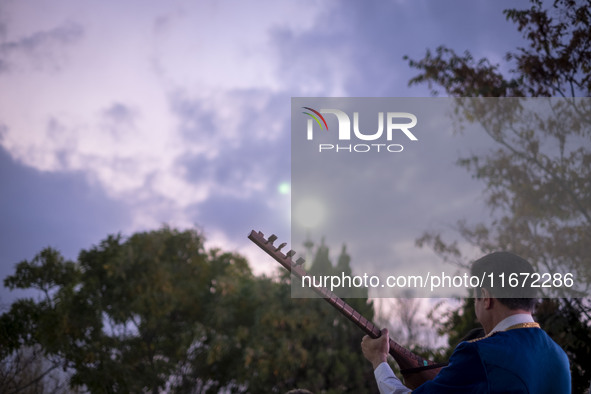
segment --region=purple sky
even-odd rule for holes
[[[418,97],[430,95],[426,86],[408,88],[408,80],[416,74],[401,57],[421,58],[426,49],[444,44],[460,52],[468,48],[477,58],[485,56],[500,63],[504,54],[522,43],[519,33],[502,15],[502,8],[527,6],[526,1],[439,1],[405,0],[375,1],[154,1],[100,2],[7,0],[0,3],[0,249],[0,277],[11,274],[15,263],[31,258],[45,246],[54,246],[69,259],[113,233],[156,229],[165,223],[178,228],[196,226],[204,230],[210,244],[249,255],[255,272],[267,271],[275,263],[257,261],[260,254],[245,237],[252,228],[289,240],[290,197],[279,189],[290,182],[290,98],[309,96],[343,96]],[[0,303],[12,298],[2,289]],[[441,222],[453,223],[459,217],[452,215]]]

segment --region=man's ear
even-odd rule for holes
[[[483,301],[485,309],[489,309],[492,308],[494,301],[492,296],[489,290],[485,288],[481,288],[481,297]]]

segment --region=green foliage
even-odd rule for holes
[[[120,236],[109,236],[98,245],[80,252],[77,262],[65,261],[58,251],[46,248],[31,260],[19,263],[14,274],[5,279],[6,287],[40,290],[39,297],[18,300],[0,318],[0,346],[2,359],[7,362],[30,346],[43,350],[50,371],[59,366],[71,372],[70,385],[95,393],[126,392],[189,392],[198,393],[237,392],[284,392],[295,387],[305,387],[319,393],[355,392],[375,390],[370,366],[363,358],[359,349],[361,333],[321,299],[292,299],[288,276],[281,276],[277,279],[253,276],[244,257],[216,249],[205,251],[202,236],[194,231],[180,231],[164,228],[160,230],[135,234],[125,240]],[[359,300],[359,306],[368,318],[372,318],[372,306],[365,300]]]
[[[449,347],[441,352],[435,359],[440,362],[447,361],[455,348],[462,340],[466,340],[470,333],[477,333],[476,337],[483,336],[482,328],[475,315],[474,302],[474,298],[465,298],[460,308],[450,310],[437,322],[439,335],[447,335]]]
[[[584,389],[589,387],[589,376],[590,378],[589,366],[591,350],[591,330],[589,327],[589,316],[581,317],[581,310],[588,310],[589,306],[578,305],[583,302],[588,302],[588,299],[544,299],[538,306],[536,310],[536,318],[552,338],[561,345],[568,355],[571,363],[571,371],[573,382],[573,387],[581,390],[573,392],[583,392]]]
[[[409,65],[421,72],[409,84],[428,83],[430,87],[441,87],[448,95],[456,97],[488,97],[561,96],[563,101],[547,100],[548,116],[542,117],[524,113],[518,102],[508,100],[503,103],[515,106],[502,112],[482,111],[487,102],[480,100],[464,101],[472,104],[459,107],[465,118],[481,124],[498,147],[484,156],[473,156],[460,159],[458,163],[485,185],[486,201],[492,212],[490,223],[471,224],[460,220],[455,228],[462,238],[485,253],[494,250],[511,250],[524,256],[534,264],[551,272],[572,272],[585,290],[582,295],[587,296],[591,277],[591,259],[586,251],[591,243],[591,132],[589,124],[591,113],[588,100],[576,100],[575,96],[591,96],[591,9],[588,1],[555,0],[551,6],[540,0],[531,0],[531,7],[524,10],[505,10],[506,19],[515,23],[528,42],[528,46],[507,54],[505,58],[511,68],[509,73],[503,74],[499,65],[493,65],[486,59],[475,61],[469,51],[459,56],[454,50],[441,46],[434,52],[428,51],[422,60],[409,60]],[[566,350],[571,362],[574,392],[581,392],[588,387],[591,376],[591,350],[587,344],[591,334],[590,299],[564,298],[557,301],[544,300],[536,316],[557,342]],[[430,245],[447,261],[466,264],[457,242],[446,242],[438,232],[428,232],[416,242],[420,245]],[[467,327],[472,324],[471,305],[467,302],[460,310],[451,313],[441,326],[442,332],[450,332],[450,343],[458,338],[457,327]],[[512,123],[504,123],[499,113],[514,117]]]
[[[458,97],[522,97],[527,96],[562,97],[591,96],[591,9],[587,0],[553,0],[553,7],[546,7],[546,2],[539,0],[530,0],[532,6],[526,10],[509,9],[504,11],[507,20],[514,22],[527,40],[528,46],[506,54],[505,58],[513,67],[508,78],[500,70],[500,64],[493,65],[486,57],[476,61],[468,50],[460,56],[452,49],[440,45],[434,52],[427,50],[425,57],[419,60],[405,58],[412,67],[422,72],[411,80],[410,84],[428,83],[430,87],[441,86],[448,95]],[[438,90],[433,90],[433,94],[438,94]]]
[[[6,278],[5,285],[10,288],[34,288],[42,291],[43,296],[40,300],[26,299],[14,302],[9,313],[2,316],[2,326],[7,332],[3,339],[7,351],[15,350],[19,344],[39,344],[46,353],[61,357],[64,367],[74,369],[71,385],[85,385],[91,392],[139,392],[146,388],[155,389],[163,386],[185,356],[185,350],[192,344],[200,330],[200,323],[207,319],[204,307],[212,296],[208,286],[215,272],[236,271],[243,275],[250,275],[245,261],[239,257],[219,256],[204,251],[201,237],[193,232],[179,232],[165,228],[159,231],[135,234],[124,242],[120,236],[110,236],[97,246],[81,252],[77,263],[64,261],[58,252],[49,248],[44,250],[32,260],[19,263],[15,274]]]

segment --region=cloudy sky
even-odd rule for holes
[[[256,273],[265,271],[275,263],[258,260],[259,253],[245,237],[252,228],[290,239],[290,97],[428,97],[428,86],[408,87],[408,80],[416,74],[403,59],[404,54],[418,60],[428,49],[444,44],[460,52],[469,48],[476,58],[487,57],[496,63],[522,42],[520,35],[501,13],[504,8],[526,5],[525,1],[456,0],[452,1],[400,0],[362,1],[313,0],[293,1],[150,1],[0,0],[0,277],[11,273],[16,262],[31,258],[45,246],[57,247],[68,258],[75,259],[79,250],[97,243],[109,234],[155,229],[164,224],[179,228],[198,227],[206,234],[209,244],[248,255]],[[407,231],[409,251],[422,230],[417,224]],[[458,219],[456,211],[438,219],[438,223],[452,223]],[[457,154],[449,156],[450,170],[470,180],[462,169],[452,170]],[[322,234],[337,245],[348,240],[332,240],[330,234]],[[1,302],[11,298],[4,290],[0,295]],[[430,223],[427,215],[418,223]]]

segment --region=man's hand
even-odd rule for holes
[[[389,339],[388,330],[384,328],[381,332],[382,334],[379,338],[373,339],[368,336],[364,336],[361,343],[362,351],[367,360],[368,360],[372,363],[374,370],[380,364],[387,361],[387,357],[389,350]]]

